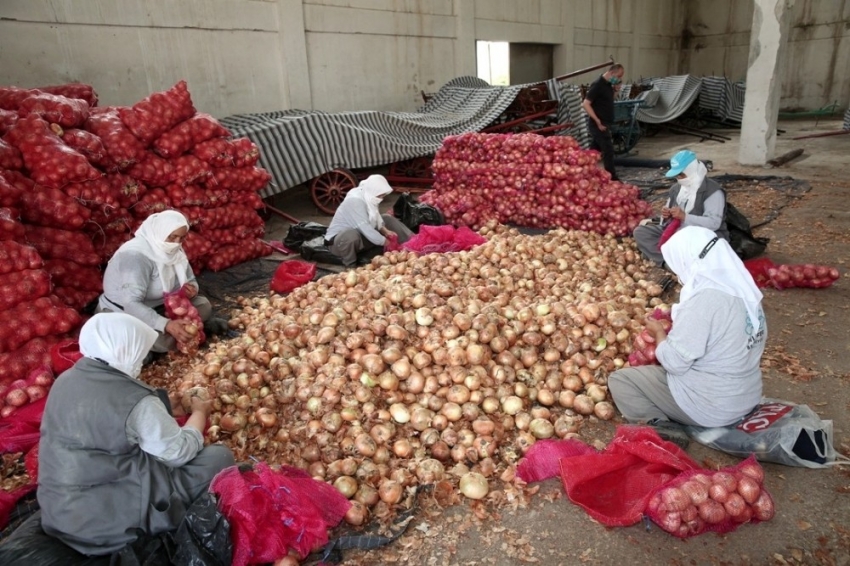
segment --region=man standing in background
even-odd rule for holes
[[[621,83],[625,68],[620,64],[614,64],[591,85],[587,92],[582,106],[588,115],[588,128],[592,140],[590,148],[600,151],[602,155],[604,168],[609,172],[613,180],[619,180],[616,174],[614,166],[614,150],[610,127],[614,121],[614,104],[615,86]]]

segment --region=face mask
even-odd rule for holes
[[[617,77],[612,77],[609,79],[609,83],[612,85],[616,85],[620,83],[622,81]]]
[[[162,249],[166,254],[171,255],[177,252],[181,247],[181,243],[171,242],[164,242],[162,245]]]

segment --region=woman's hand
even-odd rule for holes
[[[183,290],[187,298],[191,300],[198,294],[198,288],[191,284],[187,283],[183,285]]]
[[[191,399],[191,414],[200,413],[206,418],[212,411],[212,399],[207,399],[205,400],[197,396],[192,396]]]
[[[191,342],[197,334],[197,332],[193,334],[187,331],[186,328],[191,325],[195,327],[195,323],[185,320],[170,320],[165,327],[165,332],[175,338],[179,342]]]
[[[169,399],[171,407],[172,416],[177,417],[185,416],[186,412],[183,407],[181,400],[181,396],[178,392],[173,392],[169,394]]]
[[[646,327],[654,336],[656,340],[656,344],[660,344],[664,340],[666,339],[667,335],[666,331],[665,331],[661,321],[651,318],[645,319]]]
[[[684,222],[686,214],[684,210],[677,206],[676,207],[666,208],[662,208],[661,214],[663,218],[673,218]]]

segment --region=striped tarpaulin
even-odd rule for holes
[[[844,115],[843,129],[846,130],[850,130],[850,108],[848,108]]]
[[[745,92],[745,84],[741,82],[733,83],[724,77],[703,77],[698,101],[700,108],[709,111],[720,120],[741,122],[743,116]]]
[[[587,127],[587,115],[582,106],[582,100],[579,86],[552,79],[546,82],[551,97],[558,101],[557,124],[573,123],[572,127],[559,131],[554,135],[568,135],[574,137],[582,148],[589,148],[590,138]]]
[[[503,87],[484,86],[479,78],[456,78],[452,84],[443,87],[416,113],[368,111],[329,113],[317,111],[290,110],[266,113],[237,115],[220,120],[236,137],[247,137],[258,145],[261,153],[260,164],[272,174],[274,182],[260,193],[262,197],[268,197],[298,185],[336,168],[358,169],[373,167],[431,154],[437,150],[446,136],[481,130],[501,114],[514,100],[522,85]]]
[[[686,112],[696,99],[700,92],[701,80],[690,75],[680,75],[648,80],[653,86],[653,90],[657,90],[657,101],[650,107],[642,107],[637,110],[637,119],[642,122],[653,124],[658,124],[674,120]],[[649,96],[649,91],[641,94],[638,98]]]

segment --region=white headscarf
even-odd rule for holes
[[[690,212],[695,204],[695,197],[707,174],[707,167],[700,161],[695,159],[686,166],[682,173],[686,175],[685,179],[677,180],[680,188],[677,198],[677,204],[686,212]]]
[[[101,313],[95,315],[86,322],[81,329],[79,339],[80,351],[84,356],[102,361],[133,378],[137,378],[141,371],[143,361],[156,340],[158,335],[156,331],[140,320],[130,315],[122,313]]]
[[[761,301],[763,296],[753,281],[752,277],[726,240],[717,237],[714,232],[702,227],[690,226],[679,229],[661,248],[664,260],[682,282],[679,304],[673,306],[672,313],[675,324],[677,307],[689,300],[699,291],[706,289],[715,289],[743,300],[750,321],[754,328],[754,333],[760,330],[759,314]],[[708,244],[716,237],[717,241],[705,253],[703,259],[698,258],[706,249]]]
[[[387,181],[382,175],[371,175],[360,183],[359,186],[349,191],[346,195],[346,199],[351,198],[355,198],[363,200],[367,206],[369,223],[375,228],[378,229],[382,228],[384,224],[380,213],[379,206],[385,196],[393,192],[392,188]]]
[[[167,242],[166,239],[176,230],[183,227],[189,228],[187,220],[180,212],[173,210],[166,210],[149,216],[135,232],[135,238],[124,244],[121,249],[126,250],[131,249],[142,253],[156,263],[164,292],[171,292],[182,286],[185,282],[189,264],[188,259],[180,243]]]

